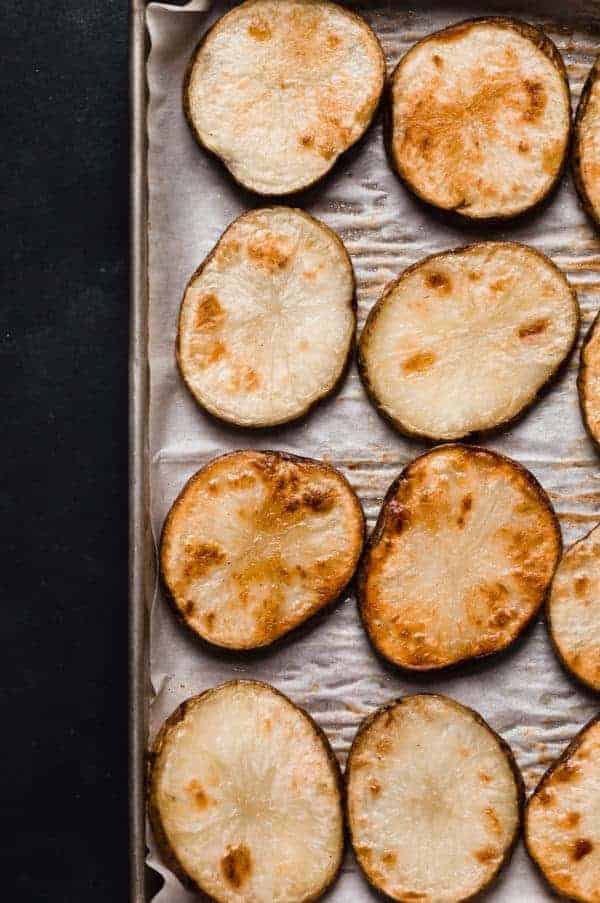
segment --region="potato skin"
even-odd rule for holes
[[[531,846],[528,829],[527,812],[530,804],[534,797],[542,790],[555,771],[576,752],[583,741],[588,730],[600,721],[600,713],[588,721],[579,731],[555,761],[549,767],[542,776],[528,800],[525,808],[523,828],[524,844],[529,857],[550,889],[561,899],[573,900],[577,903],[585,903],[581,898],[567,896],[549,880],[541,865],[536,858]]]
[[[393,148],[393,101],[392,96],[394,80],[411,48],[398,63],[389,79],[385,94],[384,139],[388,160],[391,167],[398,176],[407,190],[429,208],[445,216],[451,221],[463,224],[500,224],[533,213],[541,208],[554,192],[562,179],[567,166],[569,145],[571,137],[569,137],[561,165],[553,181],[543,195],[529,206],[514,214],[499,214],[487,217],[473,217],[467,212],[456,210],[447,210],[430,203],[404,176],[397,165]],[[482,16],[460,21],[436,32],[435,36],[446,34],[458,29],[480,23],[486,23],[511,30],[533,42],[538,49],[550,60],[558,71],[565,86],[568,99],[570,118],[572,118],[572,107],[567,70],[561,55],[553,41],[539,28],[516,18],[500,16]],[[429,35],[417,43],[424,43],[435,35]]]
[[[309,713],[276,688],[264,681],[236,679],[206,690],[199,694],[184,701],[165,721],[147,755],[147,776],[146,787],[148,816],[161,857],[167,866],[187,889],[202,895],[202,899],[216,903],[220,901],[207,895],[203,888],[186,874],[170,844],[163,826],[157,804],[154,786],[154,772],[159,755],[169,739],[170,732],[185,718],[187,709],[191,703],[196,703],[223,688],[238,685],[250,685],[266,688],[276,695],[282,698],[304,717],[320,740],[329,760],[342,807],[344,803],[345,786],[339,762],[323,729],[317,724]],[[328,883],[317,893],[304,899],[301,903],[315,903],[337,881],[343,862],[343,848],[336,869]]]
[[[592,430],[588,418],[585,403],[585,389],[584,382],[588,367],[584,360],[584,356],[587,346],[594,337],[596,331],[600,326],[600,310],[596,315],[583,341],[580,353],[580,362],[577,380],[577,385],[578,395],[582,419],[586,430],[597,451],[600,452],[600,437],[596,436]]]
[[[521,833],[525,806],[525,788],[523,778],[511,747],[488,723],[478,712],[442,694],[425,692],[416,694],[409,694],[391,700],[364,718],[358,728],[349,752],[344,777],[346,788],[344,799],[349,838],[354,849],[348,802],[348,786],[352,765],[353,752],[357,749],[362,736],[379,716],[401,704],[415,695],[439,698],[451,704],[457,709],[468,713],[479,724],[490,732],[497,741],[509,764],[517,786],[519,822],[512,841],[496,871],[484,886],[474,894],[456,903],[471,903],[481,898],[497,880],[500,874],[507,866],[511,859]],[[395,900],[379,888],[359,863],[359,868],[369,884],[381,899]]]
[[[515,467],[535,491],[554,523],[559,544],[558,553],[559,561],[563,548],[561,531],[557,515],[546,492],[531,472],[515,460],[486,448],[473,445],[466,446],[460,443],[448,443],[439,445],[408,462],[389,488],[384,498],[376,524],[366,543],[357,575],[357,603],[362,625],[376,654],[388,665],[406,674],[413,674],[422,672],[447,674],[452,673],[465,665],[501,655],[523,636],[529,628],[541,608],[546,604],[551,587],[550,583],[539,608],[532,613],[508,647],[474,656],[467,656],[448,665],[434,666],[410,666],[392,661],[379,650],[372,637],[365,611],[365,592],[368,560],[370,551],[379,541],[384,530],[388,506],[395,496],[400,483],[405,479],[414,463],[440,449],[466,448],[471,452],[488,454]]]
[[[280,199],[292,199],[321,184],[330,174],[340,160],[357,144],[363,139],[377,116],[382,104],[385,88],[381,93],[380,97],[362,131],[357,137],[333,162],[329,169],[320,176],[296,189],[285,192],[265,193],[256,191],[239,180],[230,170],[223,159],[215,152],[208,148],[193,122],[189,98],[189,87],[193,69],[198,55],[211,34],[234,10],[230,10],[214,23],[205,33],[198,42],[192,54],[185,71],[182,87],[182,102],[184,115],[190,129],[198,145],[208,154],[219,163],[238,187],[244,191],[265,198]],[[381,54],[381,65],[384,81],[386,76],[386,60],[378,38],[375,33],[361,16],[349,9],[342,7],[329,0],[330,4],[342,9],[349,18],[359,23],[361,27],[369,30],[376,38]]]
[[[294,213],[303,217],[312,224],[316,224],[335,241],[347,260],[352,280],[353,291],[351,301],[351,309],[354,325],[353,338],[349,345],[347,354],[338,378],[327,391],[307,404],[302,411],[282,420],[278,419],[264,425],[239,424],[236,420],[210,410],[193,391],[187,378],[181,355],[181,326],[183,307],[188,290],[214,257],[221,243],[238,222],[247,216],[250,211],[245,211],[229,224],[219,237],[213,248],[194,272],[186,284],[180,304],[175,350],[176,363],[183,382],[193,399],[203,411],[217,422],[225,423],[234,429],[249,430],[258,433],[292,422],[297,422],[307,417],[314,408],[337,393],[345,379],[354,356],[356,345],[357,305],[357,287],[356,276],[350,256],[343,242],[337,233],[323,222],[318,220],[300,208],[291,208]],[[276,209],[271,206],[259,210],[267,210]]]
[[[580,132],[587,109],[592,89],[600,74],[600,55],[593,65],[585,81],[577,108],[573,132],[572,153],[572,169],[575,185],[583,208],[598,229],[600,226],[600,213],[595,210],[588,195],[587,189],[582,175],[580,145]]]
[[[386,285],[381,295],[369,312],[357,344],[357,364],[359,375],[369,398],[379,414],[384,420],[401,434],[409,438],[436,444],[443,440],[431,435],[409,429],[399,420],[392,417],[384,408],[377,396],[371,383],[363,350],[363,342],[368,341],[368,333],[376,319],[390,292],[409,274],[438,258],[446,258],[461,254],[466,251],[485,247],[488,242],[480,241],[446,251],[436,252],[421,259],[408,267]],[[576,316],[576,324],[572,343],[562,363],[542,386],[533,395],[530,401],[515,415],[497,423],[488,429],[473,431],[453,441],[460,442],[474,438],[484,438],[495,434],[520,422],[537,402],[561,375],[571,357],[576,346],[581,324],[581,313],[576,291],[557,265],[552,260],[537,249],[523,243],[514,241],[505,241],[503,245],[516,249],[524,249],[535,254],[558,273],[565,281],[569,287]]]
[[[203,473],[203,467],[187,480],[171,507],[163,525],[159,547],[159,566],[161,587],[171,610],[177,620],[194,639],[207,649],[227,655],[255,656],[270,648],[276,648],[294,638],[298,633],[309,625],[315,623],[336,605],[339,599],[356,578],[356,570],[335,598],[290,630],[271,641],[257,647],[239,649],[219,644],[200,635],[188,622],[183,612],[179,607],[164,577],[163,558],[162,554],[163,542],[173,516],[187,490]],[[366,524],[363,510],[357,495],[349,482],[342,473],[323,461],[295,455],[290,453],[270,450],[260,450],[265,454],[274,456],[281,460],[293,463],[303,463],[318,467],[328,473],[334,473],[346,486],[356,501],[356,509],[360,516],[361,525],[360,544],[363,549],[366,531]],[[240,450],[221,455],[211,460],[209,464],[223,461],[238,455]]]

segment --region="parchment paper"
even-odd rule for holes
[[[201,412],[183,386],[175,366],[174,347],[178,309],[185,284],[230,221],[247,208],[265,203],[235,187],[223,168],[197,147],[184,120],[181,105],[182,76],[191,52],[205,29],[234,3],[197,1],[183,8],[151,3],[146,14],[152,45],[148,66],[149,110],[150,311],[149,315],[151,518],[156,540],[170,505],[188,477],[216,455],[242,447],[274,448],[328,460],[344,472],[359,494],[371,529],[387,488],[404,464],[427,447],[400,437],[382,421],[366,399],[354,365],[340,392],[300,423],[261,434],[239,432],[220,425]],[[375,657],[360,626],[354,597],[343,598],[331,615],[289,643],[250,662],[207,653],[179,628],[157,587],[151,606],[151,738],[167,715],[185,698],[232,677],[254,677],[272,683],[309,711],[325,730],[342,765],[360,719],[391,698],[421,689],[441,691],[478,710],[512,746],[530,791],[548,764],[597,709],[596,698],[567,678],[553,655],[542,616],[520,644],[502,658],[449,677],[409,679],[384,667]],[[600,240],[578,205],[569,174],[548,206],[528,220],[497,228],[449,227],[411,198],[390,170],[385,158],[380,119],[323,184],[294,201],[338,231],[350,252],[358,279],[359,329],[385,284],[403,269],[428,254],[484,238],[513,239],[531,244],[552,257],[578,290],[583,316],[582,337],[600,300]],[[554,501],[567,547],[600,520],[600,462],[583,430],[575,391],[577,353],[560,380],[518,425],[486,442],[488,446],[513,457],[533,471]],[[349,3],[366,17],[381,39],[390,70],[414,41],[452,22],[501,10],[545,26],[566,59],[575,102],[600,43],[600,8],[597,2],[487,4],[423,2],[418,9],[385,1]],[[521,843],[505,876],[488,895],[489,900],[526,902],[552,899],[527,859]],[[374,900],[348,851],[342,875],[327,899],[342,903]],[[149,831],[150,864],[166,878],[158,903],[190,903],[194,899],[159,862]]]

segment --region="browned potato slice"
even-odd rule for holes
[[[365,133],[377,109],[385,81],[385,61],[379,41],[364,19],[328,0],[246,0],[222,17],[206,34],[192,57],[184,88],[184,110],[198,142],[219,157],[237,181],[246,188],[262,195],[287,195],[315,184],[332,168],[339,157]]]
[[[301,210],[279,207],[249,211],[234,222],[226,231],[208,257],[192,277],[186,289],[181,308],[177,344],[177,358],[183,378],[198,403],[216,417],[239,426],[262,427],[278,425],[300,417],[338,386],[352,350],[355,327],[355,286],[353,268],[345,248],[336,233]]]
[[[303,710],[269,685],[253,681],[232,681],[184,702],[164,725],[153,747],[149,786],[149,813],[154,833],[166,863],[188,885],[220,903],[306,903],[317,900],[337,876],[344,849],[340,770],[324,733]]]
[[[347,767],[347,814],[354,853],[369,882],[393,900],[449,903],[469,900],[489,886],[510,857],[519,832],[523,794],[521,777],[509,747],[477,713],[442,695],[414,695],[384,706],[363,722],[352,746]]]
[[[359,604],[365,627],[376,649],[393,664],[412,670],[432,670],[497,652],[512,644],[536,614],[550,585],[561,551],[561,534],[550,500],[531,473],[509,459],[483,448],[444,444],[409,463],[389,489],[361,566]]]
[[[192,631],[211,644],[237,650],[267,646],[337,599],[352,577],[363,546],[364,520],[360,504],[350,485],[341,474],[323,462],[276,452],[262,452],[249,450],[218,457],[191,478],[171,508],[163,530],[160,559],[163,579],[177,614]]]
[[[600,225],[600,58],[598,58],[590,72],[582,92],[577,112],[574,132],[573,165],[576,185],[585,209],[598,225]]]
[[[586,725],[555,763],[546,772],[528,803],[525,815],[525,838],[528,852],[554,890],[559,894],[582,903],[600,903],[600,724],[597,716]]]
[[[589,434],[596,446],[600,448],[600,315],[597,315],[586,337],[581,350],[578,380],[578,391],[583,420]]]
[[[553,377],[575,343],[579,325],[579,309],[576,294],[555,264],[536,250],[517,243],[487,242],[431,256],[407,269],[385,291],[369,315],[359,343],[359,369],[364,385],[380,412],[402,432],[434,440],[457,439],[510,422],[532,404],[545,384]]]
[[[401,60],[390,81],[391,108],[388,141],[392,164],[409,188],[426,202],[471,219],[511,218],[539,204],[554,187],[563,171],[569,140],[571,111],[569,87],[564,64],[554,44],[542,31],[524,22],[502,18],[488,18],[463,22],[431,35],[418,42]]]
[[[561,659],[574,675],[595,690],[600,690],[600,525],[568,549],[562,559],[554,577],[547,607],[549,630],[556,649]]]

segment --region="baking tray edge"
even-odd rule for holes
[[[148,536],[147,418],[149,385],[146,355],[147,339],[147,140],[146,119],[147,105],[146,58],[149,44],[145,24],[145,0],[130,0],[129,13],[130,193],[130,307],[129,374],[129,816],[130,903],[145,903],[145,821],[144,798],[146,729],[147,719],[145,696],[147,677],[147,613],[145,593],[145,576],[147,572]]]

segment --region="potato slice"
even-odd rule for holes
[[[388,139],[391,162],[409,189],[429,204],[471,219],[503,219],[516,216],[540,203],[557,183],[564,169],[569,139],[571,110],[568,80],[563,61],[551,40],[540,30],[524,22],[503,18],[490,18],[465,21],[424,38],[404,56],[393,74],[390,87],[391,105]]]
[[[375,114],[385,82],[385,59],[377,37],[364,20],[347,9],[326,0],[248,0],[224,15],[202,39],[191,60],[184,87],[184,108],[189,123],[199,143],[220,158],[236,180],[247,189],[263,195],[287,195],[316,184],[333,166],[338,158],[363,135]]]
[[[600,225],[600,56],[590,71],[581,95],[576,115],[573,150],[573,167],[576,185],[583,204],[589,215]]]
[[[593,689],[600,690],[600,524],[568,549],[557,568],[547,605],[548,625],[556,651],[567,668],[578,678]]]
[[[252,649],[272,643],[337,599],[352,577],[363,547],[364,519],[360,504],[350,485],[341,474],[323,462],[276,452],[263,452],[247,450],[217,458],[192,477],[174,503],[164,525],[160,555],[163,580],[177,614],[193,632],[211,644],[237,650]]]
[[[519,832],[523,793],[521,777],[509,747],[477,713],[442,695],[411,695],[381,708],[363,722],[352,746],[347,767],[347,814],[354,853],[369,882],[393,900],[450,903],[469,900],[491,884],[510,857]]]
[[[434,440],[457,439],[469,434],[489,430],[512,421],[536,400],[538,393],[556,373],[576,342],[579,324],[579,309],[576,294],[560,271],[547,257],[526,246],[514,243],[486,242],[431,256],[407,269],[387,289],[368,317],[359,345],[359,369],[366,388],[380,412],[402,432]]]
[[[189,282],[181,306],[177,344],[177,358],[183,378],[198,403],[216,417],[239,426],[262,427],[278,425],[300,417],[338,386],[352,351],[355,328],[355,284],[352,264],[344,246],[333,230],[301,211],[282,207],[249,211],[233,222]]]
[[[561,551],[561,533],[549,499],[532,474],[512,460],[482,448],[444,444],[409,463],[389,489],[362,563],[359,581],[359,603],[364,625],[376,649],[393,664],[412,670],[432,670],[497,652],[512,644],[537,613],[550,585]]]
[[[600,313],[594,320],[581,348],[578,381],[578,391],[581,411],[585,426],[596,446],[600,449]]]
[[[221,903],[307,903],[318,899],[335,879],[340,867],[344,848],[340,768],[325,735],[305,711],[269,685],[253,681],[232,681],[184,702],[167,721],[158,736],[152,752],[149,788],[149,813],[155,837],[167,864],[185,883]]]
[[[554,890],[559,894],[582,903],[600,903],[600,719],[596,717],[588,723],[545,774],[528,802],[525,814],[525,839],[528,852]]]

